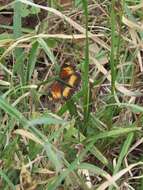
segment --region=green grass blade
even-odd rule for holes
[[[59,118],[58,118],[48,115],[47,116],[43,117],[45,116],[39,118],[33,119],[29,121],[28,120],[27,127],[30,126],[42,125],[43,124],[48,125],[55,124],[56,125],[60,124],[64,124],[67,122],[63,120]]]
[[[38,41],[42,48],[45,52],[51,61],[52,63],[56,65],[56,60],[52,52],[48,46],[48,44],[41,38],[40,38],[36,41]]]
[[[12,117],[13,117],[19,121],[19,122],[23,124],[23,125],[27,123],[27,119],[15,108],[11,106],[8,102],[1,97],[0,98],[0,108],[2,109]]]
[[[22,34],[22,26],[21,28],[22,24],[21,13],[20,8],[21,10],[21,4],[22,6],[21,2],[19,2],[15,1],[14,6],[14,10],[13,23],[14,37],[17,38],[21,36]]]
[[[14,185],[11,181],[6,175],[3,171],[0,170],[0,175],[7,183],[10,188],[10,189],[15,190],[16,190],[16,189]]]
[[[13,28],[14,38],[16,39],[20,37],[21,35],[22,37],[22,22],[21,13],[22,3],[17,1],[15,1],[14,5],[14,9],[13,24]],[[24,71],[24,52],[22,48],[16,48],[15,51],[15,58],[16,62],[14,66],[14,72],[18,73],[20,75],[21,81],[23,84],[24,82],[24,73],[23,75]]]
[[[99,149],[94,146],[90,151],[99,161],[105,165],[109,164],[108,163],[108,159],[103,155]]]
[[[142,130],[136,127],[129,127],[127,128],[120,128],[113,130],[105,132],[99,133],[99,134],[89,138],[88,141],[92,141],[90,142],[95,141],[96,141],[100,139],[112,138],[112,137],[116,138],[114,137],[119,138],[117,137],[125,135],[131,132],[136,132]]]
[[[32,44],[32,47],[29,54],[29,58],[27,67],[26,82],[27,80],[27,84],[28,82],[31,78],[33,72],[35,68],[35,65],[37,60],[37,56],[39,51],[38,52],[39,44],[36,42]]]
[[[56,169],[56,172],[59,173],[61,171],[62,172],[63,165],[62,160],[62,156],[60,151],[58,151],[54,150],[52,145],[47,141],[48,142],[46,142],[44,147],[46,151],[50,161],[51,161]]]
[[[134,135],[134,133],[130,133],[127,137],[127,138],[124,143],[119,156],[116,166],[114,170],[113,174],[115,174],[119,171],[123,160],[126,155],[127,155],[129,148],[131,145]]]
[[[132,141],[134,136],[134,133],[130,133],[127,137],[120,152],[117,162],[117,163],[114,169],[113,174],[115,175],[118,171],[122,169],[121,167],[122,165],[123,160],[127,154],[130,146],[131,146]],[[109,189],[110,190],[112,190],[113,189],[112,185]]]
[[[85,17],[86,31],[86,35],[85,52],[85,59],[83,67],[83,73],[82,77],[83,83],[82,82],[83,94],[83,103],[84,117],[84,121],[83,132],[86,133],[86,130],[89,117],[89,101],[90,97],[89,82],[89,75],[88,77],[89,73],[89,48],[88,31],[88,5],[87,0],[82,0],[83,5],[83,9]]]
[[[115,39],[116,41],[115,37],[116,21],[115,6],[115,0],[112,0],[111,3],[111,48],[110,59],[111,75],[111,83],[112,91],[113,95],[115,91],[115,86],[116,74],[116,70],[115,55],[115,48],[116,44]]]

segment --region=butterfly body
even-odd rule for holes
[[[81,78],[79,73],[75,71],[75,67],[70,65],[64,64],[61,68],[59,75],[59,80],[55,81],[51,86],[50,91],[51,96],[54,101],[57,101],[62,99],[66,99],[70,98],[77,89],[78,85],[79,86]]]

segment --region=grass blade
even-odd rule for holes
[[[22,37],[22,25],[21,10],[20,10],[22,7],[22,3],[17,1],[15,1],[14,5],[14,9],[13,24],[13,28],[14,38],[16,39],[20,37],[21,35]],[[14,72],[18,73],[19,75],[20,73],[21,81],[23,84],[24,82],[24,74],[23,76],[24,70],[24,64],[23,66],[24,60],[24,53],[22,48],[16,48],[15,51],[15,58],[16,62],[14,66]]]
[[[38,49],[39,46],[37,42],[34,42],[32,45],[32,47],[29,54],[29,58],[27,68],[26,80],[28,84],[29,79],[30,80],[35,67],[36,62],[38,53],[39,52]]]
[[[85,17],[86,31],[86,35],[85,52],[85,59],[83,67],[83,74],[82,78],[83,82],[82,84],[83,92],[83,103],[84,117],[84,121],[83,132],[86,133],[86,130],[89,117],[89,101],[90,97],[89,82],[89,75],[88,77],[89,73],[89,49],[88,32],[88,5],[87,0],[82,0],[84,13]]]
[[[19,121],[19,122],[23,124],[23,125],[27,123],[27,121],[25,117],[15,108],[11,106],[8,102],[1,97],[0,98],[0,108],[2,109],[12,117],[13,117]]]
[[[115,0],[112,0],[111,3],[111,48],[110,59],[111,75],[111,83],[112,91],[113,95],[115,91],[115,87],[116,73],[116,69],[115,54],[115,48],[116,44],[115,39],[116,41],[115,34],[115,29],[116,21],[115,6]]]
[[[14,185],[11,181],[6,175],[3,171],[0,170],[0,176],[6,181],[8,185],[12,190],[16,190],[16,189]]]

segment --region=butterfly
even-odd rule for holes
[[[64,64],[61,68],[59,75],[59,79],[52,84],[50,88],[50,94],[53,100],[56,101],[63,99],[65,100],[69,99],[78,88],[78,87],[80,83],[81,78],[79,73],[75,71],[75,67],[72,65]]]

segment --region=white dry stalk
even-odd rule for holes
[[[91,179],[89,173],[90,172],[86,169],[79,169],[78,172],[78,174],[84,177],[85,181],[85,183],[90,190],[92,187]]]
[[[42,160],[43,158],[46,158],[46,156],[39,156],[38,154],[37,157],[33,160],[32,161],[29,159],[29,163],[25,165],[24,165],[25,168],[29,168],[29,167],[32,169],[32,166],[35,163]],[[46,173],[46,170],[48,174],[48,171],[49,171],[50,174],[50,171],[48,169],[46,169],[45,168],[43,170],[45,170],[45,173]],[[52,173],[52,171],[51,172]],[[47,170],[48,170],[48,171]]]
[[[44,143],[38,138],[30,132],[26,130],[22,129],[18,129],[16,130],[12,133],[20,135],[24,138],[26,137],[27,138],[31,140],[32,140],[38,144],[42,145],[43,147],[44,145]]]
[[[0,69],[4,70],[6,73],[12,76],[13,76],[12,72],[9,70],[0,62]],[[6,82],[5,80],[4,82]],[[0,59],[1,59],[1,58],[0,57]],[[2,80],[1,79],[1,81],[2,81]],[[7,81],[7,83],[8,83],[8,82]]]
[[[106,181],[100,185],[97,189],[98,190],[104,190],[110,186],[114,184],[112,183],[114,183],[119,179],[126,173],[128,172],[133,168],[141,164],[142,166],[143,164],[143,162],[139,162],[137,163],[129,165],[127,168],[121,170],[116,174],[111,177],[111,179]]]
[[[10,86],[10,83],[6,81],[2,80],[0,80],[0,85],[5,86]]]
[[[91,56],[90,57],[91,61],[94,62],[94,63],[97,67],[100,72],[106,76],[107,80],[111,82],[111,76],[110,72],[107,71],[104,67],[104,66],[99,63],[98,60]],[[116,89],[122,93],[127,96],[136,96],[136,93],[132,91],[129,90],[123,86],[123,85],[116,82],[115,81],[115,85]]]
[[[42,38],[49,39],[47,38],[63,39],[74,39],[72,40],[80,39],[84,39],[86,38],[85,34],[77,34],[73,35],[57,34],[39,34],[37,35],[26,35],[19,38],[8,48],[7,49],[1,56],[0,59],[0,61],[11,51],[21,43],[27,42],[33,40],[31,39]],[[3,69],[5,70],[10,74],[12,75],[10,71],[7,71],[4,67]],[[2,64],[0,64],[1,68],[2,66]],[[97,35],[92,35],[95,36]]]
[[[126,186],[127,190],[135,190],[133,187],[126,182],[124,182],[124,185],[123,190],[124,190],[124,186],[125,188]]]
[[[83,34],[86,34],[86,30],[80,25],[74,21],[70,18],[63,14],[59,11],[53,8],[40,5],[36,4],[26,0],[16,0],[25,4],[31,5],[31,6],[39,8],[50,12],[58,16],[62,19],[63,19],[69,23],[70,25]],[[90,37],[94,42],[98,43],[98,44],[106,49],[110,50],[110,46],[109,48],[108,45],[104,43],[104,41],[100,39],[95,35],[90,32],[88,32],[88,37]]]
[[[137,147],[141,144],[143,143],[143,138],[142,138],[136,142],[129,150],[124,159],[126,167],[130,166],[128,164],[128,160],[127,162],[128,159],[127,158],[130,152],[131,153],[135,148],[136,150],[136,146]],[[129,170],[130,176],[133,176],[132,172],[130,171]]]
[[[122,22],[130,28],[140,31],[143,31],[143,25],[140,23],[136,24],[136,23],[130,20],[123,16],[122,18]]]
[[[134,43],[134,45],[135,43],[137,47],[138,41],[137,43],[138,39],[137,41],[138,37],[137,33],[134,29],[130,29],[130,33],[132,40]],[[143,71],[143,65],[142,61],[140,48],[138,48],[137,56],[139,64],[140,70],[142,73]]]
[[[28,93],[25,93],[17,99],[15,100],[17,101],[13,102],[12,106],[16,107],[15,106],[19,103],[20,103],[20,101],[26,97],[28,97],[30,94],[30,92],[26,92]]]

